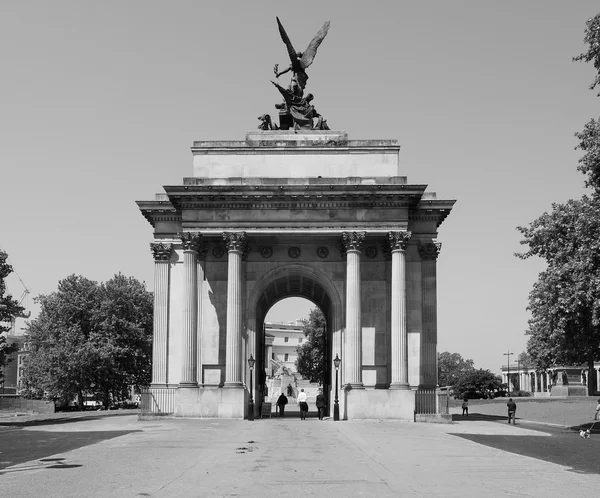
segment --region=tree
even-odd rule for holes
[[[446,386],[455,386],[459,380],[466,374],[474,370],[474,361],[470,359],[465,360],[459,353],[441,352],[443,353],[438,353],[438,384],[443,387]]]
[[[322,312],[319,308],[313,308],[310,312],[308,319],[304,320],[303,331],[307,341],[297,348],[298,357],[295,364],[297,370],[303,377],[308,379],[312,382],[322,384],[325,373],[325,347],[326,319]]]
[[[586,362],[593,371],[593,361],[600,357],[600,242],[597,237],[600,227],[600,120],[591,119],[580,133],[575,133],[580,142],[576,148],[584,152],[577,168],[586,176],[585,185],[591,189],[591,195],[562,204],[553,204],[551,212],[546,212],[527,227],[517,227],[523,236],[521,243],[529,247],[528,251],[516,255],[522,259],[537,256],[545,260],[548,266],[539,276],[529,296],[529,309],[531,316],[529,322],[527,351],[534,365],[541,370],[558,363],[577,363]],[[597,72],[591,90],[600,84],[600,13],[587,22],[584,41],[589,46],[587,51],[573,59],[577,61],[593,62]],[[589,382],[590,392],[594,383]]]
[[[496,391],[502,388],[502,381],[500,377],[494,374],[490,370],[478,369],[473,369],[463,374],[453,388],[455,391],[471,398],[474,394],[486,397],[490,397]]]
[[[26,360],[25,383],[30,392],[42,393],[64,405],[77,396],[79,407],[83,409],[84,395],[91,394],[102,400],[104,406],[108,408],[112,400],[117,401],[127,398],[129,387],[144,387],[150,383],[153,305],[152,294],[145,290],[144,285],[136,280],[119,274],[105,284],[99,284],[84,277],[72,275],[59,282],[57,291],[35,299],[42,306],[39,316],[29,324],[27,332],[31,351]]]
[[[16,344],[8,344],[6,338],[3,334],[9,331],[10,327],[1,324],[3,323],[10,323],[12,318],[16,317],[22,314],[24,309],[11,295],[6,293],[6,288],[5,279],[13,271],[11,266],[7,262],[8,254],[0,249],[0,367],[3,367],[12,361],[9,356],[17,351],[18,347]],[[3,380],[4,367],[0,371],[0,381]]]

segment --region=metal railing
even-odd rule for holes
[[[151,388],[142,390],[140,408],[142,413],[158,413],[165,414],[174,413],[175,409],[175,393],[176,389],[170,388]]]
[[[443,393],[435,389],[418,389],[415,393],[415,414],[440,414],[447,415],[449,412],[449,397],[447,393]]]

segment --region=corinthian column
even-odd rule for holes
[[[347,262],[346,283],[346,356],[344,360],[346,384],[356,389],[364,388],[362,381],[362,335],[361,312],[361,293],[360,260],[361,251],[366,232],[343,232],[342,237],[343,247],[346,253]]]
[[[172,250],[172,244],[156,243],[151,243],[150,246],[155,262],[154,273],[154,305],[153,328],[152,387],[165,387],[167,383],[167,378],[168,350],[167,345],[168,341],[169,297],[169,285],[170,261]]]
[[[433,241],[419,244],[419,251],[421,258],[422,292],[422,354],[421,363],[423,387],[434,388],[437,384],[437,285],[436,264],[437,258],[441,249],[441,244]]]
[[[391,355],[392,365],[390,389],[410,389],[408,379],[408,342],[406,312],[406,290],[405,267],[405,253],[411,233],[406,231],[388,232],[388,240],[391,252],[392,261],[391,290]]]
[[[237,232],[235,233],[224,233],[223,237],[227,246],[228,254],[227,309],[226,338],[226,366],[224,387],[234,388],[243,387],[241,357],[241,337],[243,309],[242,304],[242,259],[248,249],[246,232]]]
[[[199,253],[204,250],[204,246],[201,234],[188,232],[184,232],[180,234],[183,247],[184,261],[184,285],[183,318],[182,357],[182,364],[181,379],[178,387],[197,387],[197,340],[198,306],[197,263]]]

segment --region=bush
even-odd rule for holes
[[[506,396],[511,397],[530,397],[531,395],[531,393],[527,391],[518,390],[516,391],[510,391],[512,392],[506,394]]]

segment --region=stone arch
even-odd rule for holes
[[[246,309],[246,318],[247,358],[252,354],[257,361],[256,368],[257,372],[265,366],[263,338],[261,332],[263,323],[269,309],[277,302],[289,297],[302,297],[312,302],[322,310],[326,318],[327,326],[327,354],[328,374],[325,389],[330,391],[335,374],[331,366],[333,358],[338,354],[342,357],[342,333],[344,318],[344,306],[338,289],[325,273],[308,265],[302,264],[287,264],[272,269],[266,272],[249,292]],[[260,378],[257,374],[254,389],[260,391]]]

